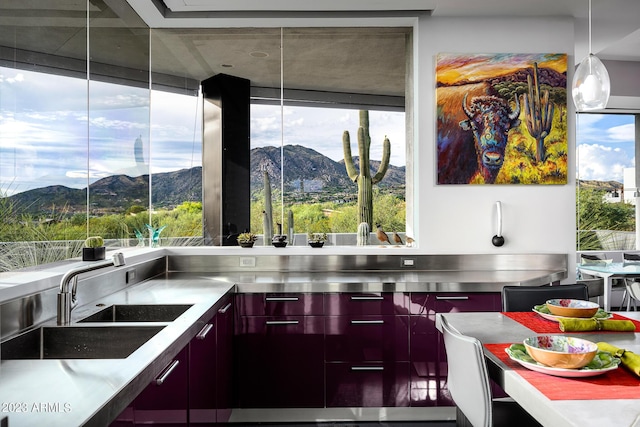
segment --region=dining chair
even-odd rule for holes
[[[576,280],[576,283],[581,284],[587,285],[588,296],[591,301],[595,300],[600,305],[600,297],[604,295],[604,278],[598,277],[591,277],[589,278],[584,278]]]
[[[637,282],[640,282],[640,277],[624,277],[625,284],[628,295],[626,310],[630,311],[632,301],[633,303],[634,311],[637,311],[637,303],[640,298],[640,284]],[[624,263],[640,263],[640,253],[623,253],[623,259]],[[631,286],[635,284],[635,286]]]
[[[452,327],[443,316],[439,316],[447,358],[448,368],[447,386],[452,398],[456,405],[456,426],[472,427],[513,426],[540,426],[538,422],[511,398],[505,398],[493,399],[482,345],[478,339],[462,334]]]
[[[550,299],[562,298],[587,300],[589,299],[588,288],[586,284],[577,284],[558,285],[552,286],[504,286],[502,289],[502,311],[507,312],[520,312],[531,311],[534,306],[543,304]]]

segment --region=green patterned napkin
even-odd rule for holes
[[[566,332],[595,331],[617,331],[621,332],[632,331],[632,332],[636,330],[635,325],[631,320],[607,320],[599,319],[595,318],[584,319],[574,318],[562,318],[558,319],[559,323],[559,327],[561,331]]]
[[[632,372],[639,376],[640,376],[640,355],[634,353],[630,351],[622,349],[612,345],[605,342],[598,342],[597,344],[599,351],[604,351],[609,352],[620,359],[622,364],[628,369]]]

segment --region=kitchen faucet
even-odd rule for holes
[[[60,290],[58,294],[57,309],[57,325],[69,325],[71,322],[71,312],[77,304],[76,295],[78,275],[84,273],[112,266],[117,267],[125,265],[124,255],[120,252],[116,252],[112,257],[112,259],[94,263],[84,266],[77,267],[70,270],[63,276],[60,285]]]

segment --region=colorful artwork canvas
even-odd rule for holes
[[[437,184],[567,184],[567,54],[456,54],[442,53],[437,55],[436,67],[437,129]]]

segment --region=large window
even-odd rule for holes
[[[18,9],[1,6],[0,57],[0,250],[0,272],[77,256],[84,238],[101,234],[111,247],[149,245],[147,227],[162,228],[161,245],[203,244],[203,170],[217,169],[203,162],[203,98],[199,83],[213,76],[225,74],[250,81],[250,140],[245,148],[252,164],[247,206],[252,218],[242,227],[261,235],[263,222],[255,214],[264,203],[261,152],[276,151],[270,158],[273,218],[287,230],[290,214],[295,220],[294,233],[303,234],[316,231],[353,236],[353,240],[330,240],[330,244],[355,244],[354,214],[358,191],[344,171],[342,133],[348,129],[351,136],[351,150],[357,166],[359,111],[369,111],[371,142],[369,166],[374,172],[382,159],[383,138],[390,139],[390,162],[384,178],[373,186],[374,207],[373,222],[380,222],[388,232],[405,232],[407,204],[411,205],[411,194],[405,191],[406,176],[411,176],[412,162],[404,156],[411,142],[405,121],[411,122],[411,105],[405,102],[411,76],[411,28],[343,28],[149,29],[129,7],[114,10],[104,1],[61,3],[54,0],[43,0]],[[302,237],[295,244],[305,245]]]
[[[636,249],[636,226],[635,215],[638,189],[635,180],[636,156],[636,116],[628,114],[577,114],[577,228],[577,250],[621,250]]]

